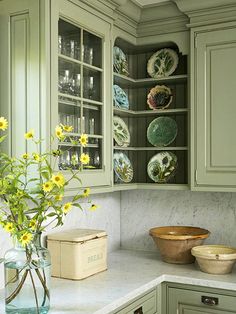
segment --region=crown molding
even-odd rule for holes
[[[193,0],[170,0],[175,2],[179,9],[179,10],[183,12],[189,17],[190,21],[187,27],[193,27],[212,24],[232,21],[236,21],[236,0],[197,0],[199,1]]]

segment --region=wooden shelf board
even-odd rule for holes
[[[188,76],[187,74],[178,75],[168,76],[169,77],[156,78],[158,79],[152,78],[135,79],[119,74],[114,72],[114,84],[116,84],[127,87],[136,87],[147,86],[151,86],[155,84],[167,83],[179,83],[184,82],[187,80]]]
[[[95,71],[103,72],[103,69],[89,64],[73,58],[60,54],[59,55],[59,59],[72,63],[80,65],[83,65],[85,67]]]
[[[168,150],[175,151],[187,151],[188,149],[188,147],[187,146],[179,147],[146,147],[127,147],[113,146],[114,150],[118,150],[133,151],[170,151]]]
[[[126,117],[140,117],[149,116],[167,114],[165,115],[172,114],[183,114],[188,112],[188,108],[182,108],[170,109],[166,109],[160,110],[162,109],[156,110],[146,110],[138,111],[122,109],[114,107],[113,108],[113,112],[118,115]]]

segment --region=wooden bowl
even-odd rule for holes
[[[226,274],[231,273],[234,265],[236,261],[236,248],[226,246],[222,245],[202,245],[204,246],[199,246],[192,248],[191,253],[195,256],[201,271],[212,274]]]
[[[161,254],[162,260],[168,263],[181,264],[187,264],[195,262],[195,257],[191,254],[191,250],[193,247],[201,245],[205,239],[209,236],[210,232],[208,230],[197,227],[187,226],[165,226],[163,227],[157,227],[150,229],[149,233],[152,237],[154,241],[159,249]]]

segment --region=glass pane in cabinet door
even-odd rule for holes
[[[89,137],[88,143],[87,147],[83,148],[83,153],[88,154],[90,158],[89,164],[84,166],[83,167],[84,170],[91,170],[102,169],[103,165],[102,164],[102,139],[95,138],[97,139],[91,138]]]
[[[102,101],[101,84],[102,77],[102,73],[99,71],[98,71],[84,67],[83,72],[83,98],[89,99],[97,101]]]
[[[97,67],[102,68],[102,39],[86,31],[84,31],[83,34],[83,60],[84,62]]]
[[[59,31],[58,40],[58,53],[77,60],[81,60],[81,30],[80,28],[61,19],[59,19],[58,27]]]
[[[102,118],[101,120],[102,114],[102,107],[103,106],[85,103],[83,105],[83,128],[82,133],[85,133],[92,136],[95,135],[102,135]]]
[[[58,69],[59,72],[58,77],[58,89],[59,93],[67,94],[73,96],[80,97],[81,95],[81,69],[80,65],[69,61],[62,58],[59,58]]]
[[[73,130],[68,133],[80,133],[80,124],[81,110],[81,106],[80,101],[79,101],[64,97],[59,97],[58,117],[59,119],[58,123],[63,125],[66,126],[72,126]]]

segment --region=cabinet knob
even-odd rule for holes
[[[201,301],[203,304],[211,306],[218,305],[219,301],[218,298],[206,296],[202,296],[201,299]]]
[[[140,307],[134,311],[134,314],[143,314],[143,311],[142,306]]]

